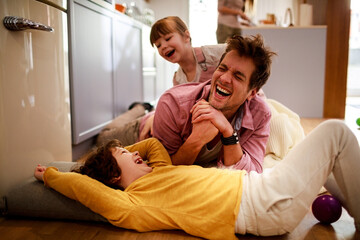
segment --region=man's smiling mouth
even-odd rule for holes
[[[225,97],[229,96],[231,93],[224,89],[219,86],[216,86],[216,90],[217,94],[218,94]]]

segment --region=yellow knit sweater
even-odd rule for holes
[[[136,180],[123,191],[110,188],[99,182],[84,175],[73,173],[62,173],[53,168],[48,168],[43,176],[45,184],[68,197],[76,200],[88,207],[93,211],[102,215],[112,224],[119,227],[136,230],[140,232],[170,229],[181,229],[192,235],[210,239],[236,239],[234,227],[241,200],[242,188],[242,177],[245,171],[234,171],[211,168],[202,168],[198,166],[172,166],[170,157],[159,141],[155,139],[149,139],[126,148],[130,151],[138,150],[143,159],[148,159],[149,165],[153,168],[152,172]]]

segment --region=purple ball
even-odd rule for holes
[[[312,205],[312,210],[313,214],[317,220],[319,220],[321,223],[330,224],[338,220],[340,217],[342,213],[342,206],[338,199],[330,195],[322,195],[317,197],[314,201]]]

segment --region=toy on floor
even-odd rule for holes
[[[312,212],[316,219],[325,224],[330,224],[337,221],[340,217],[342,213],[342,206],[340,202],[334,197],[330,195],[322,195],[317,197],[314,201],[312,205]]]
[[[357,118],[356,122],[359,127],[360,127],[360,118]]]

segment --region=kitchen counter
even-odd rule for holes
[[[246,26],[242,27],[242,29],[251,30],[269,29],[280,29],[284,30],[301,29],[325,29],[328,27],[325,25],[317,25],[303,26],[299,26],[283,27],[275,25],[269,24],[261,24],[263,25],[251,26]]]
[[[298,114],[302,117],[315,118],[321,118],[323,114],[324,88],[325,78],[326,40],[327,26],[311,26],[305,27],[299,26],[291,27],[267,26],[260,26],[258,27],[245,27],[241,30],[243,35],[252,35],[261,34],[264,39],[265,45],[268,46],[277,53],[273,60],[272,68],[270,77],[263,89],[267,97],[274,99],[282,103]]]

